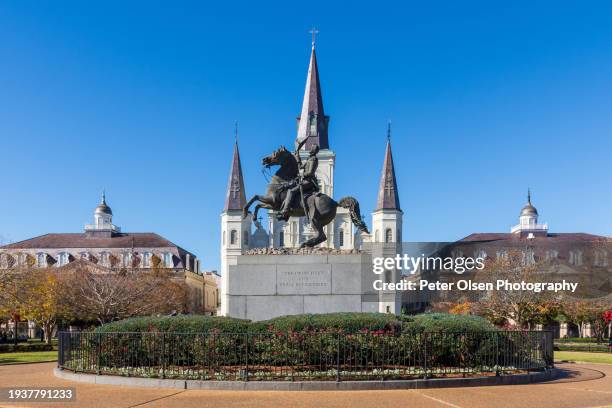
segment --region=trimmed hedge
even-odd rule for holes
[[[33,344],[25,343],[18,343],[17,345],[11,344],[0,344],[0,353],[25,352],[29,352],[50,351],[54,350],[54,345],[50,344],[38,343]]]
[[[564,343],[598,343],[597,338],[591,337],[579,338],[573,337],[575,338],[566,337],[564,338],[556,339],[555,342]]]
[[[463,315],[440,313],[425,313],[423,314],[406,317],[403,326],[405,330],[410,330],[416,332],[475,332],[496,330],[495,326],[482,317],[470,315]]]
[[[279,317],[265,321],[254,323],[254,325],[266,327],[269,331],[282,332],[296,332],[313,331],[317,332],[330,331],[341,331],[346,333],[350,333],[379,331],[392,332],[400,330],[402,322],[397,316],[391,314],[371,313],[331,313],[327,314],[309,314],[286,316]]]
[[[555,343],[554,349],[557,351],[564,351],[587,352],[603,352],[605,353],[610,352],[610,347],[606,344],[598,344],[594,343],[580,344]]]
[[[103,325],[94,330],[97,332],[164,332],[187,333],[208,333],[212,331],[226,333],[240,333],[252,330],[252,323],[248,320],[225,317],[193,315],[181,315],[179,316],[161,316],[137,317],[109,323]]]
[[[310,314],[285,316],[258,322],[226,317],[187,315],[182,316],[140,317],[109,323],[97,328],[94,332],[163,332],[186,333],[242,333],[333,332],[351,333],[366,332],[409,332],[413,333],[430,332],[471,332],[496,330],[494,326],[483,318],[476,316],[446,314],[442,313],[431,313],[405,317],[399,317],[391,314],[373,313],[332,313],[328,314]]]

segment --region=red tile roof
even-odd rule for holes
[[[183,251],[187,252],[170,241],[154,233],[124,233],[118,234],[112,237],[89,237],[84,233],[51,233],[0,247],[2,249],[26,249],[49,248],[141,248],[175,247]]]
[[[540,240],[545,239],[549,241],[561,242],[562,241],[571,241],[575,242],[580,241],[586,242],[587,241],[593,241],[610,240],[606,237],[585,233],[548,233],[546,237],[535,237],[534,240]],[[507,233],[474,233],[460,240],[460,242],[494,241],[521,240],[519,234]]]

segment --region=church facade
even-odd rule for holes
[[[297,248],[315,234],[305,217],[291,217],[286,221],[278,220],[274,211],[269,211],[267,229],[257,220],[253,220],[250,213],[243,219],[242,210],[246,204],[246,194],[238,144],[236,140],[234,149],[223,210],[221,216],[221,277],[226,276],[229,265],[234,265],[238,256],[249,250],[256,248]],[[350,216],[348,209],[338,207],[334,221],[323,228],[328,239],[318,246],[348,252],[360,249],[365,242],[401,242],[401,233],[403,213],[399,203],[399,195],[392,156],[389,127],[389,135],[383,165],[376,210],[372,215],[372,229],[370,235],[358,231]],[[318,146],[316,176],[321,191],[334,199],[334,173],[336,165],[336,155],[330,145],[330,139],[328,131],[330,118],[325,112],[315,46],[313,42],[301,111],[297,121],[296,141],[305,141],[304,147],[299,154],[304,161],[313,146]]]

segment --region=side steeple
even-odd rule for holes
[[[227,187],[225,202],[223,210],[225,212],[233,210],[242,210],[246,204],[246,199],[244,183],[238,146],[238,142],[236,137],[232,162]]]
[[[321,150],[329,149],[328,134],[328,127],[329,117],[324,114],[322,95],[315,49],[315,44],[313,39],[312,48],[302,108],[300,116],[297,118],[298,124],[297,141],[308,139],[305,145],[305,150],[309,150],[314,145],[318,145]]]
[[[250,242],[252,223],[252,214],[243,217],[242,211],[246,203],[245,190],[238,145],[237,128],[236,124],[234,151],[228,182],[224,206],[221,216],[221,235],[220,239],[221,271],[221,309],[220,314],[225,316],[229,314],[228,305],[230,301],[227,289],[229,284],[228,275],[230,265],[236,265],[238,256],[242,255],[244,251],[250,249]]]
[[[395,173],[391,145],[391,123],[389,123],[387,133],[387,143],[385,157],[379,187],[377,206],[376,210],[390,209],[397,210],[401,210],[400,206],[399,195]]]

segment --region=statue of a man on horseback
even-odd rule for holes
[[[299,170],[302,170],[295,179],[280,188],[286,189],[287,193],[282,206],[277,216],[277,219],[287,221],[289,218],[291,207],[295,206],[295,197],[299,193],[300,202],[298,204],[306,214],[308,214],[306,202],[309,196],[321,190],[316,177],[316,171],[318,167],[318,163],[317,154],[319,150],[318,145],[313,145],[309,153],[308,159],[302,164],[299,152],[301,148],[305,143],[307,139],[304,139],[298,146],[294,155],[298,163]]]
[[[247,203],[243,211],[243,217],[247,216],[250,207],[255,201],[259,201],[254,210],[253,218],[257,220],[257,212],[262,208],[278,211],[278,219],[285,220],[292,216],[307,216],[313,229],[317,232],[314,237],[302,243],[300,247],[313,247],[327,239],[323,227],[334,220],[338,206],[349,209],[349,213],[352,221],[360,230],[367,233],[367,228],[361,216],[358,201],[352,197],[345,197],[336,202],[332,198],[321,192],[316,177],[316,172],[318,164],[317,154],[319,149],[316,145],[311,149],[308,159],[302,164],[299,153],[306,140],[300,141],[294,154],[283,146],[262,159],[262,164],[267,168],[278,164],[279,168],[271,178],[265,195],[254,195]],[[300,200],[298,204],[294,203],[299,196]]]

